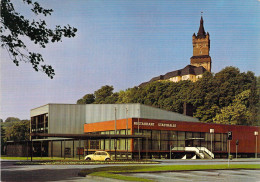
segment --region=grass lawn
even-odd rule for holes
[[[86,165],[94,164],[92,165],[99,164],[157,164],[160,162],[156,162],[148,160],[123,160],[101,161],[86,161],[82,156],[80,161],[79,158],[68,158],[56,157],[50,158],[52,157],[33,157],[33,160],[31,161],[30,162],[31,158],[29,157],[11,157],[1,156],[1,159],[12,160],[16,160],[20,161],[15,163],[18,165],[84,165],[88,164]]]
[[[127,176],[127,173],[131,173],[150,172],[171,172],[175,171],[194,170],[202,170],[233,169],[260,169],[260,165],[258,164],[248,164],[243,165],[239,164],[230,164],[229,168],[227,164],[220,164],[216,165],[178,165],[156,166],[150,166],[146,165],[140,166],[121,166],[107,167],[103,167],[99,168],[82,170],[79,174],[80,176],[84,176],[89,175],[103,177],[117,179],[131,181],[150,181],[150,180],[142,178]]]
[[[72,161],[79,161],[79,158],[65,158],[65,159],[62,157],[52,157],[54,158],[48,157],[33,157],[33,161],[58,161],[56,160],[61,161],[61,160]],[[0,157],[1,159],[12,160],[26,160],[30,161],[31,159],[31,157],[12,157],[2,156]],[[84,161],[84,159],[85,158],[81,157],[81,160]]]

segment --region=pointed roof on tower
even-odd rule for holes
[[[206,35],[206,33],[204,29],[203,21],[203,17],[201,15],[200,25],[197,35],[197,37],[205,37]]]

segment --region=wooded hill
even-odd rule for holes
[[[208,72],[204,73],[203,77],[196,82],[186,81],[181,81],[176,83],[168,81],[159,81],[150,83],[142,87],[136,87],[113,93],[113,86],[103,86],[92,94],[87,94],[77,101],[78,104],[88,104],[92,103],[101,104],[126,103],[139,103],[152,106],[174,112],[183,113],[183,105],[186,103],[193,105],[193,109],[194,117],[198,118],[201,122],[214,123],[248,125],[260,125],[259,99],[260,91],[260,77],[256,77],[253,72],[241,73],[239,69],[234,67],[227,67],[215,74]]]

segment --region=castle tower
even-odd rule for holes
[[[190,59],[190,64],[197,67],[202,66],[208,71],[211,72],[211,57],[209,56],[210,44],[210,40],[209,38],[210,36],[208,32],[206,33],[204,29],[203,20],[202,16],[201,15],[200,26],[197,35],[194,33],[192,37],[193,51],[193,55]]]

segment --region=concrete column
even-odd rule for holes
[[[73,159],[74,157],[74,139],[73,141]]]
[[[61,156],[59,157],[62,157],[62,140],[61,143]]]

